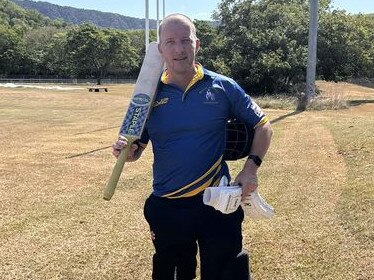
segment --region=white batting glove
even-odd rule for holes
[[[245,215],[252,219],[256,220],[263,219],[268,219],[273,217],[275,213],[274,208],[265,201],[260,195],[257,190],[255,190],[248,195],[241,204],[242,207],[244,211]]]
[[[203,196],[203,200],[204,204],[211,206],[225,214],[229,214],[235,212],[240,204],[245,214],[245,215],[252,219],[256,220],[261,219],[267,219],[273,217],[275,213],[274,208],[265,201],[259,194],[257,190],[251,192],[241,203],[242,193],[242,188],[239,186],[227,186],[228,182],[227,178],[224,176],[220,182],[220,186],[216,187],[208,187],[204,192]]]
[[[203,196],[203,200],[204,204],[211,206],[223,213],[228,214],[232,213],[236,211],[240,205],[241,199],[241,188],[236,186],[235,187],[227,186],[220,186],[218,187],[208,187],[204,192]]]

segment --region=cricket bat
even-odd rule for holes
[[[128,144],[121,152],[112,171],[111,175],[104,190],[103,196],[104,200],[110,200],[114,193],[129,151],[133,142],[141,137],[145,124],[150,112],[157,89],[159,81],[163,68],[164,62],[162,57],[158,50],[158,44],[155,42],[150,43],[141,67],[135,86],[131,100],[122,125],[120,134],[128,139]]]

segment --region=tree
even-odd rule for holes
[[[221,23],[218,31],[223,43],[221,51],[224,56],[225,63],[231,70],[231,76],[238,81],[245,89],[258,94],[280,92],[287,92],[296,84],[304,81],[307,51],[307,34],[308,6],[306,1],[284,1],[264,1],[235,1],[223,0],[215,16]]]
[[[374,62],[374,48],[373,39],[374,19],[361,15],[348,15],[343,11],[334,11],[330,13],[323,13],[321,17],[320,29],[318,41],[318,59],[317,70],[322,79],[328,80],[339,81],[354,77],[373,77]]]
[[[46,70],[47,75],[56,75],[62,77],[68,77],[72,75],[73,71],[70,66],[71,65],[67,51],[68,47],[67,46],[67,31],[61,31],[54,34],[47,44],[46,48],[46,52],[44,58],[44,63]]]
[[[234,78],[239,81],[244,88],[258,94],[281,92],[293,92],[304,88],[307,52],[309,0],[238,0],[234,1],[224,0],[220,4],[214,18],[220,22],[218,38],[219,51],[215,53],[214,61]],[[351,77],[374,77],[374,46],[373,42],[374,16],[350,15],[345,12],[332,9],[330,0],[319,0],[319,30],[317,46],[317,75],[324,79],[331,80],[345,80]]]
[[[26,50],[25,54],[25,58],[23,64],[22,71],[31,75],[42,75],[51,74],[49,70],[47,65],[49,61],[46,59],[49,49],[50,43],[56,33],[61,32],[59,28],[52,26],[45,26],[39,28],[31,29],[27,29],[24,33],[24,38]]]
[[[93,76],[97,79],[97,83],[100,84],[101,80],[108,72],[111,67],[114,69],[122,68],[126,72],[131,73],[137,65],[139,58],[135,50],[130,44],[130,40],[125,33],[118,31],[107,29],[100,29],[89,24],[85,24],[70,30],[67,35],[66,49],[69,60],[72,73],[77,76]]]
[[[112,55],[111,60],[108,65],[108,70],[110,74],[115,74],[123,76],[136,76],[139,70],[140,58],[140,50],[137,46],[132,44],[133,40],[130,39],[129,32],[117,30],[109,29],[105,31],[109,34],[109,48],[108,53]]]
[[[25,47],[22,36],[18,31],[6,26],[0,26],[0,74],[4,75],[11,74],[15,74],[19,72],[22,67],[23,59],[25,56]]]

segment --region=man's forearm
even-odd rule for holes
[[[258,185],[257,178],[257,171],[261,162],[265,155],[270,145],[272,134],[272,130],[271,126],[269,122],[256,128],[255,131],[251,149],[250,154],[253,158],[248,158],[244,165],[242,171],[236,176],[235,183],[242,186],[242,200],[244,200],[250,193],[256,189]]]
[[[255,129],[254,138],[252,144],[251,151],[250,149],[250,154],[256,155],[263,159],[270,145],[272,134],[272,129],[269,121],[263,125],[258,127]]]
[[[270,123],[270,122],[265,123],[265,124],[260,126],[255,129],[254,138],[252,144],[251,150],[250,151],[250,155],[254,155],[259,157],[262,161],[265,156],[267,152],[270,145],[272,134],[272,129]],[[257,171],[258,166],[254,161],[254,160],[249,158],[246,163],[244,168],[254,171],[254,172]]]

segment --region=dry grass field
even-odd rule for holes
[[[116,136],[134,85],[109,85],[109,93],[90,93],[84,87],[63,91],[48,89],[0,88],[0,279],[8,280],[29,279],[112,279],[151,279],[151,259],[153,250],[142,208],[145,199],[151,191],[151,175],[152,155],[149,147],[138,162],[126,164],[115,195],[110,202],[102,200],[102,191],[115,162],[110,147]],[[374,278],[374,89],[351,84],[320,82],[321,100],[338,100],[347,104],[346,109],[297,112],[291,110],[265,109],[273,122],[274,134],[273,142],[260,172],[260,192],[277,210],[276,218],[264,221],[246,220],[243,226],[245,248],[251,252],[253,276],[257,280],[347,280],[369,280]],[[242,162],[230,164],[233,175],[237,174]]]

